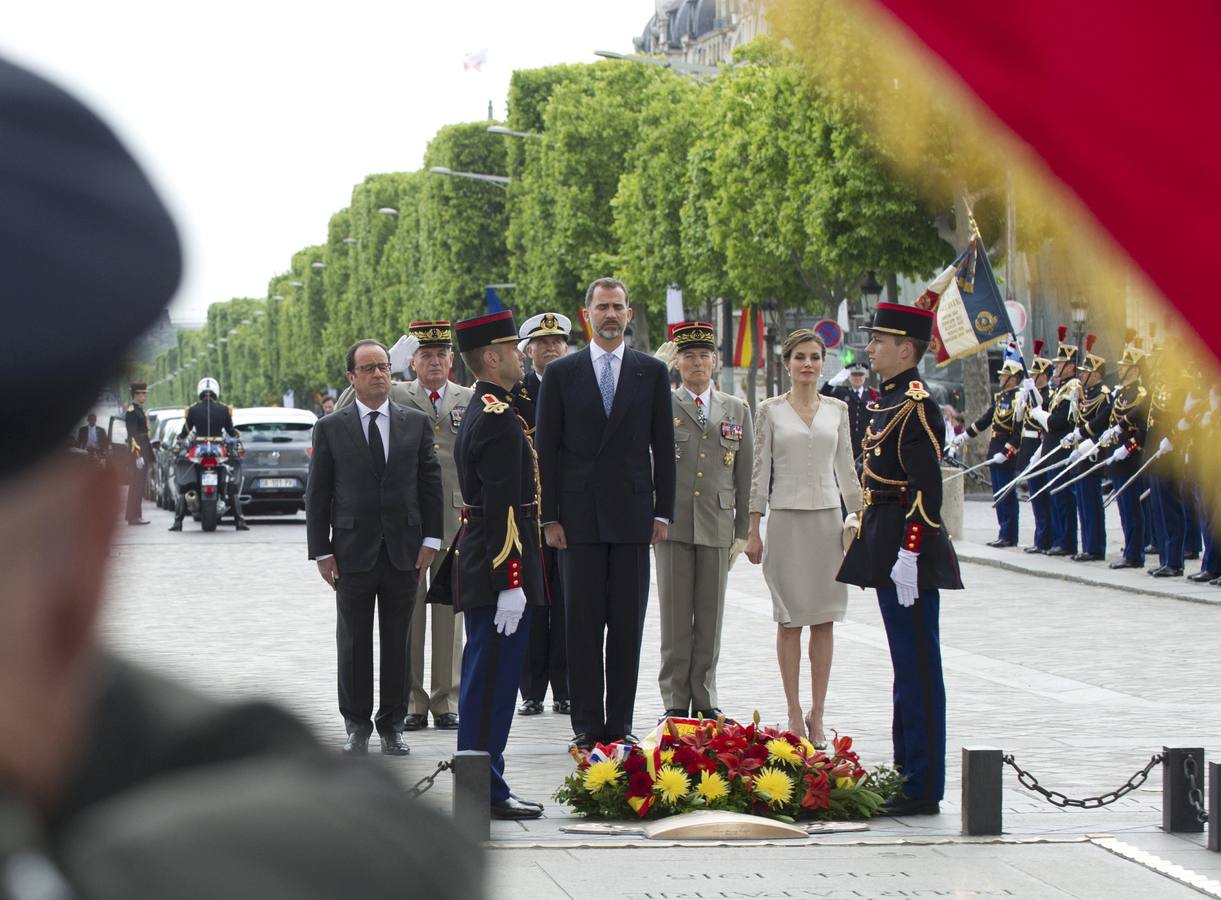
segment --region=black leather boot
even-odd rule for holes
[[[180,493],[176,500],[175,513],[175,518],[173,523],[169,529],[171,531],[182,531],[184,518],[186,509],[185,499]]]

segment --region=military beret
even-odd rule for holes
[[[0,332],[0,386],[9,399],[8,425],[0,431],[0,477],[5,477],[48,454],[92,404],[106,381],[119,372],[125,350],[151,325],[174,294],[181,275],[181,253],[176,227],[143,171],[105,123],[73,96],[30,72],[0,58],[0,266],[5,323]]]

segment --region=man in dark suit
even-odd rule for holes
[[[409,673],[408,635],[418,570],[430,566],[442,533],[442,494],[440,466],[435,454],[431,420],[421,412],[390,402],[390,365],[387,347],[373,339],[356,342],[347,352],[347,377],[356,394],[356,403],[318,421],[313,432],[313,453],[306,493],[308,551],[324,580],[336,591],[339,705],[348,733],[344,753],[366,753],[373,711],[372,632],[375,601],[378,611],[380,638],[380,704],[375,720],[384,754],[405,755],[410,752],[401,735],[408,709]]]
[[[624,332],[632,316],[626,286],[613,277],[593,281],[585,295],[594,339],[588,348],[550,363],[540,391],[536,431],[542,489],[542,515],[547,545],[562,551],[561,567],[566,599],[567,633],[574,744],[587,748],[597,741],[630,740],[643,626],[649,586],[649,546],[665,539],[674,514],[676,474],[670,388],[666,365],[652,356],[625,347]]]
[[[97,415],[91,412],[87,418],[87,424],[78,429],[77,440],[77,447],[85,451],[92,456],[104,456],[109,446],[109,437],[104,429],[97,425]]]
[[[144,407],[148,395],[147,384],[143,382],[132,382],[130,386],[132,402],[127,405],[125,412],[125,421],[133,467],[127,493],[126,520],[128,525],[145,525],[150,523],[142,518],[142,502],[148,474],[148,466],[152,464],[154,457],[150,441],[150,423]]]
[[[558,551],[545,545],[542,550],[543,567],[551,603],[531,617],[529,647],[520,685],[522,704],[517,711],[521,715],[537,715],[544,711],[543,700],[550,683],[554,712],[571,714],[568,681],[563,593]],[[530,402],[517,401],[515,404],[532,434],[534,427],[534,413],[543,375],[549,363],[567,354],[571,320],[560,313],[546,312],[531,317],[520,327],[518,348],[532,364],[522,383]]]

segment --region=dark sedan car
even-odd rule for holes
[[[270,407],[234,409],[234,425],[240,433],[245,452],[242,462],[242,486],[240,491],[244,515],[293,515],[304,508],[304,493],[308,472],[312,442],[312,430],[317,418],[313,413],[305,410]]]

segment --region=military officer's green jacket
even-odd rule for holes
[[[735,538],[745,539],[748,535],[750,486],[753,457],[753,429],[749,408],[743,400],[713,389],[707,413],[707,426],[700,429],[697,407],[690,393],[681,386],[672,393],[677,478],[675,516],[668,530],[667,540],[713,547],[730,547]]]
[[[454,454],[454,447],[462,417],[473,396],[472,388],[449,382],[441,399],[441,408],[438,414],[429,397],[429,392],[417,380],[392,383],[389,399],[393,402],[424,412],[433,420],[436,454],[441,465],[444,509],[442,548],[447,548],[458,529],[461,511],[464,505],[459,485]],[[337,410],[354,402],[354,394],[350,386],[341,394],[336,403]]]

